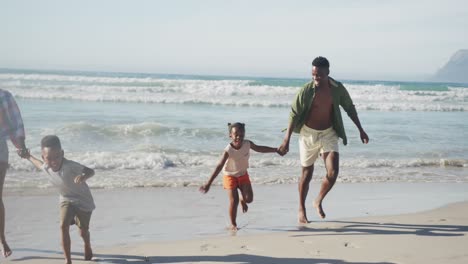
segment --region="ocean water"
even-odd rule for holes
[[[93,188],[117,188],[197,186],[206,181],[215,167],[225,146],[229,143],[227,122],[246,122],[246,137],[257,144],[278,147],[284,136],[282,129],[287,126],[290,104],[299,88],[309,80],[300,79],[144,74],[10,70],[2,69],[0,73],[0,87],[13,92],[21,108],[27,135],[27,144],[33,154],[40,157],[40,139],[47,134],[56,134],[61,138],[66,157],[80,162],[96,170],[96,176],[87,182]],[[345,84],[355,103],[362,124],[371,139],[368,145],[361,144],[357,129],[343,112],[348,141],[347,147],[340,144],[340,173],[338,182],[426,182],[439,183],[468,182],[468,84],[371,81],[341,81]],[[250,161],[250,174],[254,184],[284,184],[297,182],[300,171],[297,135],[293,135],[289,155],[252,153]],[[46,178],[29,163],[10,151],[10,169],[5,184],[6,191],[46,189],[51,187]],[[322,161],[317,161],[313,180],[318,181],[326,173]],[[221,184],[220,175],[215,184]]]

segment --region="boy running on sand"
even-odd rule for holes
[[[61,217],[60,222],[62,237],[62,242],[63,250],[67,264],[71,264],[71,244],[69,230],[70,225],[76,223],[80,230],[80,234],[84,242],[84,256],[85,260],[91,260],[93,256],[90,241],[89,224],[92,212],[95,208],[95,204],[86,180],[94,175],[94,170],[84,166],[78,163],[64,158],[64,155],[59,138],[54,135],[48,135],[43,138],[41,142],[42,158],[44,162],[29,154],[25,157],[37,168],[45,172],[49,176],[50,182],[60,190],[60,213]]]

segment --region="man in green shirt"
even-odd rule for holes
[[[362,143],[367,144],[369,140],[368,136],[361,126],[356,110],[348,92],[342,84],[329,77],[329,61],[323,57],[316,57],[312,63],[312,74],[313,80],[305,85],[298,93],[292,104],[288,128],[283,142],[279,149],[279,153],[283,155],[289,151],[289,145],[292,132],[299,133],[299,145],[302,173],[299,185],[299,191],[300,201],[298,219],[299,223],[308,223],[305,206],[305,202],[314,168],[314,163],[320,154],[324,161],[327,173],[322,182],[320,192],[312,204],[321,218],[326,218],[322,206],[322,201],[333,186],[337,179],[339,168],[338,137],[343,139],[343,145],[348,144],[339,107],[341,105],[359,130]]]

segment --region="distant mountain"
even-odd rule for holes
[[[450,59],[445,66],[438,70],[436,74],[431,78],[435,81],[439,81],[454,82],[468,83],[468,49],[463,49],[456,52]]]

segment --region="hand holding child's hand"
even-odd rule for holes
[[[288,141],[284,141],[281,145],[277,150],[277,153],[281,155],[282,156],[286,155],[289,151],[289,143]]]
[[[279,149],[281,148],[277,148],[276,151],[277,154],[281,156],[283,156],[287,153],[284,153],[284,152]]]
[[[29,149],[25,148],[22,148],[17,150],[17,154],[22,158],[25,159],[29,159],[30,155],[30,153]]]
[[[206,193],[209,191],[210,187],[207,183],[206,185],[201,186],[199,189],[199,191],[205,194]]]

